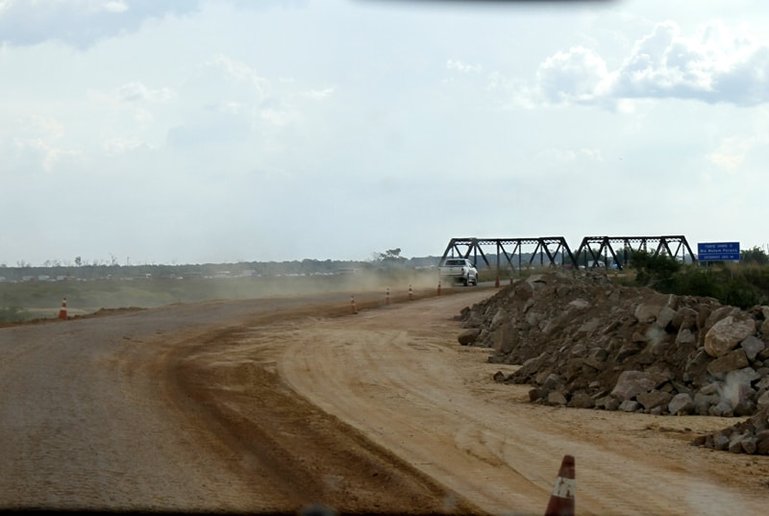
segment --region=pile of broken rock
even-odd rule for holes
[[[743,451],[750,453],[769,453],[758,449],[762,440],[757,435],[769,429],[769,345],[769,307],[755,307],[747,311],[722,305],[712,298],[661,294],[650,289],[615,285],[605,274],[561,271],[535,275],[516,281],[485,301],[464,309],[460,316],[464,330],[458,337],[460,344],[489,347],[493,350],[489,362],[522,365],[517,371],[509,375],[498,372],[494,379],[501,382],[531,384],[530,399],[534,402],[573,407],[677,415],[756,416],[752,433],[745,428],[729,431],[729,449],[736,433],[756,440],[756,451],[749,445]],[[711,436],[698,443],[724,449],[724,439]]]

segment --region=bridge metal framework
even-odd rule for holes
[[[580,264],[590,268],[609,267],[610,257],[618,269],[622,269],[629,259],[629,252],[643,250],[656,255],[664,253],[678,260],[696,263],[697,259],[683,234],[670,236],[592,236],[584,237],[576,253],[572,252],[565,238],[561,236],[520,238],[477,238],[473,237],[451,238],[441,258],[441,263],[448,257],[459,257],[471,259],[476,267],[482,262],[488,269],[495,266],[498,276],[502,266],[502,259],[513,270],[521,271],[524,267],[531,267],[537,260],[540,266],[577,268]],[[523,246],[534,247],[527,259],[523,259]],[[494,265],[490,262],[489,257],[493,253]]]
[[[697,260],[684,235],[667,236],[592,236],[584,237],[576,254],[578,260],[582,259],[585,263],[592,262],[592,267],[599,267],[602,259],[603,266],[608,266],[610,257],[616,265],[621,270],[628,262],[630,253],[634,251],[646,251],[656,256],[662,253],[684,262],[688,260],[694,264]]]
[[[566,264],[576,265],[576,261],[564,237],[533,237],[529,238],[452,238],[448,244],[441,258],[441,262],[451,254],[452,257],[457,256],[465,258],[472,258],[474,265],[479,266],[479,257],[488,268],[493,268],[487,254],[493,254],[497,271],[501,270],[503,257],[511,269],[521,270],[524,265],[531,266],[539,258],[539,266],[544,266],[546,261],[548,266],[562,266]],[[535,246],[529,257],[524,263],[523,256],[523,246]]]

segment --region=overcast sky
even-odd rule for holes
[[[653,0],[507,5],[500,2],[350,1],[143,0],[0,0],[0,263],[4,263],[117,259],[119,263],[189,263],[304,259],[368,259],[375,252],[400,246],[405,256],[439,255],[451,237],[566,236],[574,248],[585,235],[686,235],[693,246],[698,242],[740,241],[743,248],[769,243],[769,173],[769,4],[760,1],[688,2]]]

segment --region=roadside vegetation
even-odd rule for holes
[[[233,300],[319,294],[333,292],[357,292],[392,289],[394,296],[398,289],[405,291],[410,284],[417,288],[432,287],[436,282],[434,269],[416,269],[412,267],[383,265],[365,270],[352,270],[326,274],[292,274],[269,276],[252,276],[213,278],[191,277],[161,278],[118,278],[86,280],[67,279],[60,281],[40,281],[0,282],[0,324],[43,318],[55,318],[62,301],[66,297],[70,315],[96,312],[100,309],[148,308],[177,303],[190,303],[222,299]]]
[[[647,286],[664,293],[713,297],[722,303],[747,309],[757,305],[769,305],[769,257],[762,248],[755,247],[741,253],[741,263],[716,262],[706,265],[684,265],[671,257],[663,255],[656,255],[643,251],[632,252],[630,260],[630,269],[635,272],[635,277],[631,282],[639,286]]]

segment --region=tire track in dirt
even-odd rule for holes
[[[322,296],[181,305],[112,316],[0,328],[0,496],[0,510],[23,510],[293,512],[306,500],[327,500],[338,506],[368,510],[375,507],[410,512],[442,509],[443,491],[423,475],[411,469],[342,424],[310,406],[281,383],[270,360],[247,356],[245,371],[228,371],[239,350],[219,345],[247,337],[254,331],[248,324],[241,335],[236,331],[245,320],[257,326],[314,315],[329,317],[349,312],[349,295],[331,294]],[[214,364],[193,354],[206,353],[223,349],[225,358]],[[380,294],[359,297],[361,306],[383,304]]]
[[[435,483],[427,476],[373,443],[359,432],[313,405],[285,385],[277,373],[275,357],[280,350],[270,338],[260,338],[261,324],[253,322],[248,326],[233,328],[206,336],[203,342],[192,348],[185,348],[171,363],[176,364],[170,375],[180,398],[185,400],[183,412],[196,415],[196,425],[202,421],[236,455],[243,458],[236,467],[285,501],[274,510],[295,510],[310,504],[322,503],[343,512],[361,513],[366,512],[409,514],[416,513],[477,513],[481,511]]]

